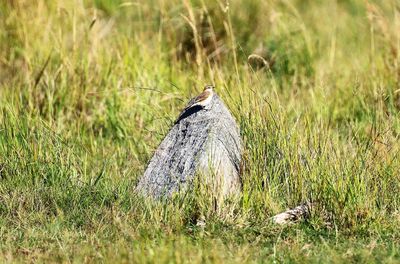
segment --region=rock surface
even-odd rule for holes
[[[240,180],[241,142],[239,129],[233,117],[218,95],[214,94],[211,102],[203,108],[198,105],[181,113],[174,125],[163,140],[155,152],[137,186],[138,191],[145,195],[158,199],[167,198],[176,192],[191,189],[196,175],[200,176],[199,181],[206,183],[216,195],[226,196],[240,192]]]
[[[297,221],[305,219],[309,217],[311,213],[312,205],[312,204],[308,202],[300,205],[292,209],[290,209],[286,211],[274,216],[272,219],[274,223],[281,225],[297,222]]]

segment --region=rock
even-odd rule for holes
[[[200,182],[210,187],[214,195],[226,197],[240,192],[241,185],[240,180],[241,142],[239,128],[231,114],[218,95],[214,94],[210,103],[204,107],[196,106],[181,113],[178,119],[156,150],[137,186],[137,190],[141,193],[156,199],[169,198],[173,193],[190,190],[193,186],[197,174]]]
[[[281,225],[293,223],[303,219],[307,219],[310,215],[312,206],[312,204],[308,202],[300,205],[294,208],[281,213],[274,216],[272,219],[274,223]]]

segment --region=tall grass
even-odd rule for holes
[[[0,2],[0,257],[4,261],[121,262],[310,262],[377,261],[394,262],[399,259],[400,137],[400,7],[396,0],[380,1],[258,1],[155,0],[134,2],[101,0],[91,1],[37,1],[9,0]],[[179,197],[168,203],[150,203],[135,196],[134,187],[152,154],[189,98],[197,94],[206,83],[215,83],[217,92],[229,107],[240,126],[243,143],[243,191],[239,202],[226,210],[219,210],[200,189],[184,201]],[[310,220],[290,227],[275,227],[270,222],[270,216],[304,201],[311,201],[316,205]],[[263,56],[269,66],[259,69],[248,63],[247,57],[254,53]],[[205,228],[195,224],[200,217],[206,222]]]

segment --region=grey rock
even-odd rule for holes
[[[290,209],[286,211],[276,215],[272,218],[273,222],[280,225],[288,224],[296,222],[300,220],[309,218],[313,205],[313,204],[309,202],[306,202],[292,209]]]
[[[169,198],[173,193],[190,190],[193,186],[194,179],[198,174],[200,182],[206,183],[216,195],[225,197],[240,192],[241,185],[240,180],[241,142],[239,129],[233,117],[218,95],[214,94],[211,102],[206,107],[196,106],[180,113],[177,120],[155,152],[137,186],[137,190],[141,193],[156,199]]]

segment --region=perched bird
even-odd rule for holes
[[[196,97],[191,100],[190,101],[183,111],[184,112],[189,109],[193,107],[198,105],[199,106],[204,107],[211,102],[214,92],[213,93],[214,86],[210,85],[206,85],[204,88],[202,93]]]
[[[197,106],[203,108],[208,105],[211,101],[214,94],[213,90],[215,86],[210,85],[206,85],[203,90],[203,92],[194,98],[190,100],[188,104],[182,111],[175,123],[179,122],[182,119],[188,115],[188,110],[192,109],[192,108]]]

